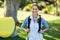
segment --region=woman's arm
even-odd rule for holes
[[[28,29],[24,28],[27,24],[28,22],[28,18],[26,18],[22,24],[21,26],[22,30],[26,31],[24,32],[29,32],[29,29],[27,28]]]
[[[21,29],[25,31],[25,32],[29,32],[29,31],[28,27],[27,29],[23,28]]]
[[[43,33],[47,31],[48,29],[49,28],[44,28],[46,29],[40,30],[40,33]]]
[[[42,33],[46,32],[49,28],[49,27],[46,21],[42,18],[41,17],[41,21],[42,25],[46,28],[42,30],[40,30],[40,33]]]

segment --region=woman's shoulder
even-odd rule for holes
[[[42,16],[41,18],[41,22],[44,22],[45,20]]]
[[[29,17],[30,19],[30,16],[28,16],[24,19],[27,20],[28,20]]]
[[[23,20],[28,20],[28,17],[27,17]]]

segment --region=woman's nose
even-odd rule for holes
[[[36,11],[38,10],[34,10],[32,11]]]

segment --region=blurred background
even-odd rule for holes
[[[43,33],[44,39],[43,40],[60,40],[60,31],[59,30],[60,30],[60,0],[0,0],[0,31],[4,31],[4,32],[0,32],[0,35],[2,34],[3,37],[0,36],[1,37],[0,40],[26,40],[26,33],[25,32],[21,30],[21,25],[24,19],[31,14],[31,7],[33,3],[36,3],[39,6],[39,12],[38,13],[39,13],[39,15],[41,15],[43,19],[44,18],[47,22],[49,26],[49,30],[46,33]],[[8,36],[8,37],[3,38],[4,36],[2,33],[5,33],[6,32],[6,36],[7,36],[8,32],[10,33],[9,31],[7,31],[5,29],[3,29],[4,28],[6,27],[7,30],[8,30],[7,28],[7,26],[10,28],[10,26],[8,25],[13,24],[14,26],[12,30],[10,29],[9,30],[11,30],[11,35]],[[11,38],[9,36],[10,36],[15,33],[13,33],[14,32],[14,29],[17,31],[18,36],[14,38]],[[10,17],[12,17],[14,21],[11,21],[11,24],[9,20],[13,20]],[[7,21],[3,21],[6,20],[7,17]],[[9,22],[6,24],[6,22]],[[2,25],[3,25],[3,28],[2,28]],[[4,22],[5,24],[3,25]],[[13,23],[13,22],[15,22]],[[2,19],[1,18],[2,18]],[[2,21],[2,22],[1,22]],[[9,24],[8,23],[9,23]],[[2,29],[1,28],[2,28]],[[5,30],[5,31],[4,31]],[[13,31],[13,32],[12,32]]]

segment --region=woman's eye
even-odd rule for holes
[[[37,9],[38,8],[34,9],[37,10]]]
[[[36,8],[32,10],[37,10],[37,8]]]
[[[34,8],[33,10],[35,10]]]

